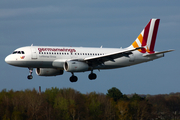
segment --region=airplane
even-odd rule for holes
[[[72,82],[75,82],[79,79],[73,73],[91,71],[88,77],[90,80],[94,80],[98,77],[92,70],[113,69],[118,68],[125,67],[137,64],[154,60],[159,58],[164,57],[164,53],[170,52],[175,50],[168,50],[160,52],[154,51],[154,50],[160,19],[151,19],[149,22],[139,35],[135,40],[129,47],[125,48],[107,48],[99,47],[101,48],[85,47],[74,47],[40,46],[32,46],[34,45],[19,48],[5,58],[5,62],[11,65],[19,67],[25,67],[29,69],[29,75],[27,76],[28,80],[33,78],[32,74],[34,67],[36,70],[36,74],[40,76],[52,76],[63,75],[64,71],[69,72],[73,75],[68,79]]]

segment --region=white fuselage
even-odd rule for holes
[[[105,48],[98,48],[70,47],[57,47],[39,46],[26,46],[28,47],[23,47],[16,49],[14,53],[9,55],[5,58],[5,60],[8,64],[20,67],[37,68],[58,68],[63,70],[64,68],[64,63],[69,60],[76,60],[80,61],[84,59],[89,57],[100,56],[119,51],[123,50],[125,49]],[[131,54],[127,56],[123,56],[116,59],[105,62],[101,65],[99,65],[93,68],[94,69],[110,69],[124,67],[140,63],[145,62],[162,57],[163,57],[163,54],[158,54],[157,56],[151,57],[143,57],[143,54],[138,51],[132,51],[132,54]],[[129,48],[124,48],[127,49]]]

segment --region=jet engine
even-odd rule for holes
[[[57,69],[53,68],[36,68],[36,74],[40,76],[51,76],[62,75],[64,71],[62,70]]]
[[[89,70],[89,65],[88,64],[84,62],[74,61],[66,61],[64,65],[64,70],[68,72],[83,72]]]

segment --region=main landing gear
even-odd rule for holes
[[[29,80],[33,78],[32,74],[33,70],[33,68],[29,68],[29,75],[27,77]]]
[[[94,80],[98,77],[97,76],[95,73],[91,72],[88,77],[90,80]]]
[[[77,82],[78,79],[77,76],[73,75],[75,74],[73,72],[71,78],[70,76],[70,81],[73,82]]]
[[[91,72],[88,77],[90,80],[95,80],[97,77],[97,75],[91,71]],[[78,79],[77,76],[73,75],[75,74],[73,72],[72,75],[69,80],[71,81],[69,82],[77,82]]]

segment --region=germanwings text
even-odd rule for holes
[[[58,48],[38,48],[39,52],[48,51],[61,52],[68,52],[73,53],[71,52],[76,52],[76,50],[75,49],[71,49],[63,48],[62,49]]]

